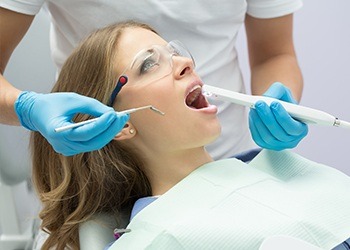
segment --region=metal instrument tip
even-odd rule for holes
[[[150,109],[155,112],[161,115],[165,115],[166,114],[153,106],[151,106]]]

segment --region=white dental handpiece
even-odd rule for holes
[[[246,106],[252,108],[254,108],[256,102],[260,100],[263,101],[269,105],[274,101],[279,102],[293,118],[308,124],[314,124],[328,126],[333,126],[342,127],[350,129],[350,123],[339,119],[325,112],[311,108],[299,105],[286,102],[272,98],[263,96],[259,96],[249,95],[227,90],[207,85],[203,85],[203,95],[210,97],[216,98],[223,101],[226,101],[240,105]]]

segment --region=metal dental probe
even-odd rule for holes
[[[142,110],[149,109],[160,115],[164,115],[165,113],[159,110],[153,106],[151,105],[146,105],[148,106],[137,107],[139,108],[134,108],[122,111],[116,111],[117,114],[129,114]],[[60,132],[64,131],[90,123],[95,121],[99,118],[95,118],[88,120],[72,124],[64,126],[57,128],[54,129],[55,132]]]

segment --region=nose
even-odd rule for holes
[[[185,76],[190,73],[192,73],[194,69],[194,65],[193,60],[187,57],[175,56],[172,57],[173,63],[173,70],[175,79],[179,79]]]

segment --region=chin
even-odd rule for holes
[[[202,134],[205,134],[205,137],[203,137],[205,140],[205,145],[207,145],[213,142],[217,139],[218,139],[221,134],[221,126],[218,121],[217,124],[211,125],[213,126],[208,127],[208,132]]]
[[[220,128],[220,132],[212,136],[212,137],[209,143],[208,144],[212,143],[218,139],[220,137],[221,133],[221,129]]]

